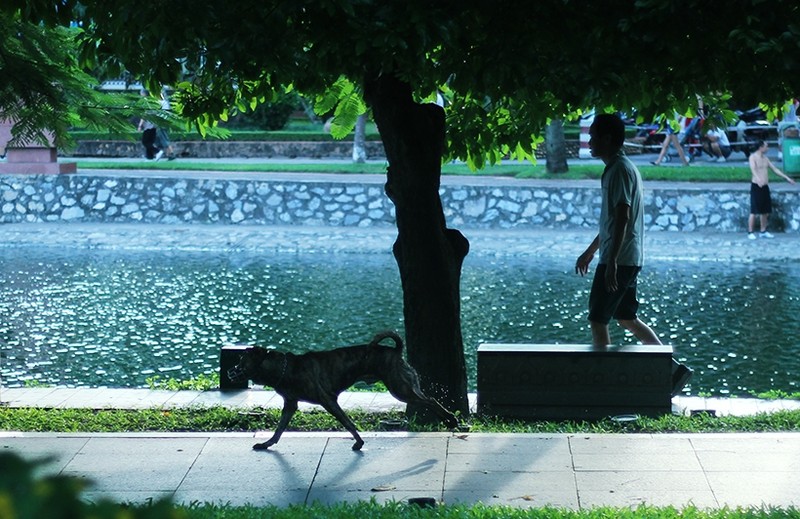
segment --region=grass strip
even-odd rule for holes
[[[262,408],[236,409],[215,406],[168,409],[119,410],[20,408],[0,408],[0,430],[31,432],[247,432],[274,429],[279,420],[280,410]],[[787,432],[800,431],[800,410],[783,410],[749,416],[728,416],[718,417],[703,413],[692,416],[665,415],[657,418],[641,417],[635,422],[619,423],[609,419],[594,421],[541,421],[509,420],[475,415],[468,420],[471,432],[534,433],[699,433],[722,432]],[[323,411],[312,410],[297,413],[291,422],[289,430],[305,432],[326,431],[344,431],[341,425],[329,414]],[[379,431],[384,429],[384,422],[404,422],[405,414],[399,411],[378,413],[369,411],[352,410],[347,412],[361,431]],[[436,427],[420,425],[412,422],[404,429],[414,432],[442,430]]]
[[[290,173],[372,174],[386,174],[387,163],[368,163],[360,164],[345,162],[339,163],[255,162],[183,161],[118,161],[112,160],[84,161],[77,159],[78,169],[84,170],[109,169],[113,170],[178,171],[190,171]],[[532,165],[528,163],[505,163],[474,171],[464,164],[447,164],[442,166],[442,175],[485,177],[501,177],[523,179],[562,180],[574,180],[599,179],[603,169],[597,165],[572,165],[567,173],[554,174],[548,173],[544,165]],[[700,166],[687,168],[646,166],[639,167],[645,180],[658,181],[691,182],[748,182],[750,178],[749,168],[745,165],[715,166]]]
[[[272,506],[260,507],[236,507],[199,504],[176,508],[186,514],[187,519],[210,519],[223,517],[227,519],[312,519],[366,518],[381,519],[421,519],[426,518],[449,519],[629,519],[639,518],[660,519],[769,519],[798,518],[800,513],[797,509],[779,507],[703,509],[691,506],[680,509],[672,507],[659,507],[644,505],[632,508],[599,507],[587,510],[576,511],[551,507],[544,507],[527,509],[509,506],[471,505],[448,505],[425,508],[401,502],[391,502],[384,504],[361,502],[331,505],[294,505],[282,508]]]

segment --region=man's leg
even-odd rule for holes
[[[752,213],[749,215],[748,222],[748,230],[749,234],[754,232],[755,224],[755,219],[756,215]]]
[[[767,226],[768,214],[761,214],[760,217],[760,230],[762,233],[767,231]]]
[[[642,344],[657,345],[663,344],[652,329],[638,318],[631,320],[618,320],[619,324],[631,332]]]
[[[608,323],[619,301],[614,301],[613,294],[608,293],[605,289],[605,278],[606,264],[599,264],[595,270],[589,298],[589,319],[592,338],[592,345],[598,347],[604,347],[611,343],[609,334]]]
[[[590,321],[590,324],[592,336],[592,345],[598,347],[607,346],[611,343],[608,325],[606,324]]]

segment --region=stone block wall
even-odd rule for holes
[[[70,175],[0,176],[0,223],[57,222],[237,224],[242,225],[322,225],[366,227],[394,227],[394,207],[384,193],[382,182],[322,181],[247,179],[151,178]],[[506,181],[500,185],[442,185],[440,192],[448,225],[458,228],[595,228],[599,217],[600,193],[596,183]],[[738,185],[699,186],[688,183],[684,189],[673,184],[662,187],[653,181],[646,195],[646,224],[649,230],[742,232],[746,229],[749,206],[749,191]],[[779,231],[800,232],[800,191],[775,189],[773,193],[774,212],[770,220],[770,228]]]

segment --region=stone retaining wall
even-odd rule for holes
[[[307,181],[256,179],[237,180],[60,175],[56,176],[0,176],[0,223],[42,222],[187,223],[205,224],[216,223],[247,225],[322,225],[368,227],[394,226],[394,207],[384,194],[382,182],[363,183],[328,181]],[[521,181],[494,185],[443,185],[440,192],[449,225],[458,228],[596,228],[600,208],[599,190],[594,183],[534,183]],[[745,231],[749,209],[749,193],[742,186],[664,187],[652,183],[646,194],[646,226],[651,230],[696,231]],[[796,190],[773,190],[774,211],[769,224],[773,231],[800,232],[800,193]]]

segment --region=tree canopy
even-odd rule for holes
[[[17,13],[6,13],[0,16],[0,121],[14,121],[13,133],[14,141],[46,143],[53,139],[58,147],[69,144],[68,129],[73,126],[103,129],[120,129],[129,127],[128,120],[134,112],[145,110],[149,104],[137,96],[111,96],[97,90],[97,80],[78,64],[76,38],[78,30],[67,27],[42,25],[23,21]]]
[[[155,89],[161,84],[178,86],[182,113],[206,126],[227,115],[233,106],[243,111],[289,87],[307,94],[337,96],[343,123],[348,129],[365,109],[361,96],[365,80],[381,75],[391,75],[411,85],[420,100],[442,88],[449,100],[447,157],[491,162],[508,152],[524,157],[550,117],[571,118],[590,107],[636,108],[642,115],[693,108],[695,94],[714,97],[724,92],[746,107],[761,102],[778,104],[796,95],[800,53],[800,6],[794,1],[752,0],[727,4],[724,9],[701,0],[677,1],[636,0],[599,2],[569,0],[497,1],[273,0],[243,0],[234,4],[222,0],[118,1],[112,4],[96,0],[12,0],[6,3],[6,17],[17,11],[25,20],[53,25],[78,25],[82,30],[81,65],[114,73],[125,69]]]
[[[797,95],[800,66],[800,6],[796,0],[743,0],[722,5],[704,0],[612,0],[592,3],[581,0],[239,0],[115,0],[8,0],[0,7],[5,15],[36,27],[77,26],[79,31],[80,67],[112,74],[125,70],[155,91],[163,84],[177,88],[175,108],[203,129],[228,116],[231,110],[245,111],[285,90],[317,96],[321,106],[336,109],[340,124],[347,130],[367,108],[372,110],[388,158],[386,193],[395,204],[398,236],[393,248],[403,286],[405,326],[409,360],[419,373],[425,391],[454,411],[468,412],[464,355],[460,326],[460,273],[470,243],[459,231],[447,228],[438,192],[442,160],[460,158],[477,167],[505,156],[527,159],[549,119],[572,119],[590,107],[636,110],[643,117],[695,109],[697,94],[722,109],[729,98],[745,108],[760,102],[777,105]],[[0,91],[11,99],[22,99],[26,82],[35,90],[59,79],[35,63]],[[428,102],[439,90],[447,100],[447,110]],[[25,38],[21,31],[2,35],[3,44]],[[57,110],[39,120],[64,118]],[[0,60],[4,82],[8,65]],[[0,103],[4,117],[9,103]]]

